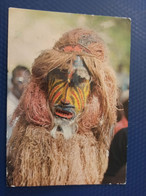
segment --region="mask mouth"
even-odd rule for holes
[[[75,112],[73,111],[73,107],[69,106],[70,107],[66,106],[67,107],[61,106],[55,106],[55,108],[54,113],[56,117],[58,117],[70,120],[71,118],[72,120],[75,116]]]

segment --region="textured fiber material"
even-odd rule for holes
[[[78,134],[74,135],[72,139],[65,140],[60,132],[55,140],[46,129],[42,127],[37,127],[32,125],[26,126],[20,120],[20,124],[17,125],[15,132],[21,131],[22,137],[18,136],[16,141],[11,138],[11,143],[15,148],[11,144],[8,158],[8,163],[11,159],[10,167],[11,167],[12,174],[9,175],[9,181],[11,185],[20,186],[35,186],[58,185],[83,184],[100,184],[103,177],[103,173],[107,166],[107,156],[104,145],[102,146],[97,142],[95,138],[91,133],[85,134]]]
[[[32,69],[32,78],[25,91],[15,112],[14,113],[12,121],[18,117],[19,119],[14,129],[14,133],[10,139],[8,146],[8,181],[10,185],[19,186],[33,186],[83,184],[100,184],[106,168],[107,160],[107,152],[110,142],[110,130],[116,120],[116,112],[117,90],[116,81],[114,73],[108,64],[107,58],[105,58],[105,52],[106,54],[104,43],[94,32],[82,29],[75,29],[63,35],[61,39],[55,44],[54,49],[44,51],[34,62]],[[70,69],[73,61],[77,55],[81,57],[85,63],[91,75],[91,91],[87,103],[85,107],[76,120],[78,127],[75,135],[69,141],[60,136],[55,140],[50,136],[50,132],[54,126],[54,118],[50,109],[47,97],[48,79],[48,73],[56,68],[63,69],[67,68]],[[77,44],[81,45],[82,50],[78,51],[64,51],[64,47],[69,46],[74,46]],[[22,130],[22,134],[19,135],[20,130]],[[84,46],[86,49],[84,52]]]

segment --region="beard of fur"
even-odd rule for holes
[[[93,135],[92,133],[84,134],[75,134],[71,139],[65,140],[63,136],[59,132],[56,139],[52,138],[50,134],[46,128],[32,125],[26,126],[21,122],[21,124],[17,123],[17,125],[21,131],[21,137],[19,134],[19,143],[16,137],[17,135],[13,134],[13,145],[9,145],[9,152],[12,152],[8,156],[11,161],[8,166],[9,170],[11,168],[11,172],[9,171],[8,180],[10,185],[19,186],[36,186],[59,185],[88,184],[100,184],[107,165],[107,154],[104,146],[100,145]],[[10,166],[13,165],[13,168]]]

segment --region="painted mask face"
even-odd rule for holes
[[[88,71],[83,62],[79,56],[77,56],[75,61],[73,62],[71,70],[62,70],[56,69],[49,73],[48,78],[48,97],[51,109],[53,113],[56,117],[62,118],[70,120],[70,119],[74,119],[84,108],[87,102],[88,97],[90,92],[90,76]]]

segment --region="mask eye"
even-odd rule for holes
[[[48,80],[50,80],[55,79],[53,80],[57,79],[65,81],[67,79],[67,75],[68,71],[66,70],[62,70],[56,69],[52,71],[48,74]]]
[[[80,78],[82,77],[78,76],[78,82],[79,84],[82,83],[86,82],[86,79],[84,78]]]
[[[86,78],[83,78],[75,74],[74,75],[70,82],[69,86],[72,87],[77,86],[87,81]]]

